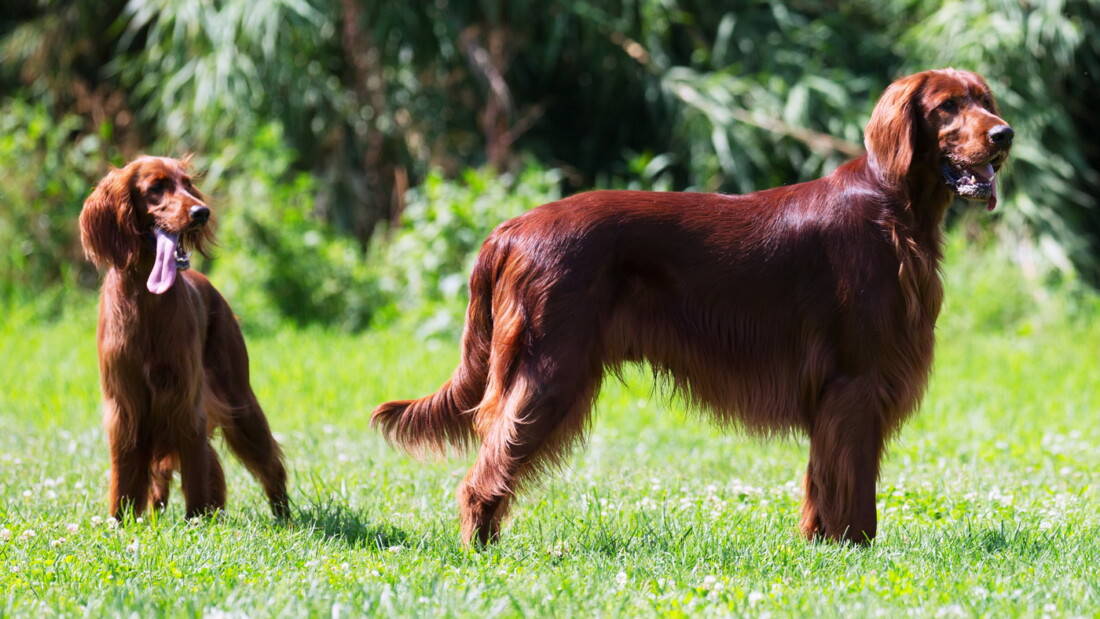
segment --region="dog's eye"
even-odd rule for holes
[[[149,187],[148,192],[151,194],[158,195],[164,192],[166,188],[167,184],[166,180],[163,179],[156,181]]]
[[[952,98],[946,100],[940,104],[939,109],[943,111],[948,113],[952,113],[956,112],[958,108],[958,104],[956,99]]]

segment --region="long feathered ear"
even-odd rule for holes
[[[99,183],[84,203],[79,219],[82,244],[86,258],[100,267],[109,266],[122,270],[129,267],[139,248],[140,238],[136,227],[127,174],[122,170],[111,170]]]
[[[876,104],[865,130],[865,144],[869,160],[887,184],[897,185],[908,175],[916,147],[917,99],[925,80],[924,74],[916,74],[896,81],[889,86]]]

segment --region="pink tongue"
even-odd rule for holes
[[[153,228],[156,240],[156,254],[154,266],[147,281],[147,289],[154,294],[162,294],[172,287],[176,278],[177,268],[175,257],[175,252],[178,240],[178,235],[168,233],[158,228]]]
[[[995,209],[997,203],[996,186],[993,180],[995,172],[992,165],[988,163],[982,166],[975,166],[969,169],[974,175],[984,180],[993,182],[990,196],[987,202],[987,210],[991,211]]]
[[[994,170],[991,164],[988,163],[982,166],[977,166],[970,168],[971,172],[985,180],[990,180],[994,175]]]

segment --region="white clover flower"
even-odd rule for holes
[[[25,498],[29,498],[32,496],[32,492],[29,490],[24,490],[21,495]]]
[[[391,553],[396,553],[401,552],[404,548],[403,546],[399,545],[395,545],[387,548],[387,551]]]
[[[560,541],[548,548],[547,552],[554,558],[560,558],[566,554],[569,550],[568,545],[564,541]]]
[[[6,528],[2,528],[0,531],[0,540],[5,541],[10,540],[12,536],[12,532]]]
[[[620,571],[616,576],[616,582],[620,587],[625,585],[628,581],[628,576],[624,571]]]
[[[66,538],[62,537],[50,541],[50,544],[51,548],[55,548],[66,542]]]
[[[957,604],[954,604],[942,607],[937,612],[935,616],[937,617],[954,616],[964,616],[966,614],[961,605]]]
[[[36,532],[32,529],[25,529],[21,535],[21,538],[28,539],[36,537]]]
[[[139,552],[140,548],[140,543],[138,539],[134,538],[130,544],[126,548],[127,551],[135,554]]]
[[[765,594],[761,592],[757,591],[753,591],[748,594],[748,600],[750,605],[754,605],[761,601],[765,599]]]
[[[66,529],[71,533],[76,533],[79,529],[79,525],[75,523],[70,523],[66,525]]]
[[[96,526],[100,525],[103,521],[101,517],[97,515],[93,515],[90,519],[90,523],[94,526]]]

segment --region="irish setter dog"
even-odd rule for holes
[[[187,161],[144,156],[104,177],[85,202],[80,217],[81,237],[86,256],[97,265],[109,268],[103,285],[97,336],[106,427],[111,457],[109,508],[112,515],[120,519],[127,510],[138,516],[150,501],[158,508],[166,505],[173,471],[179,469],[188,518],[223,508],[226,492],[222,468],[209,439],[214,429],[221,428],[227,443],[264,487],[274,514],[282,519],[289,514],[286,477],[280,451],[249,382],[248,358],[243,336],[229,305],[202,274],[189,269],[188,247],[203,252],[212,238],[208,222],[211,212],[188,173]]]
[[[995,206],[994,176],[1008,155],[1014,131],[1000,118],[986,82],[974,73],[950,69],[919,72],[893,82],[876,104],[865,133],[866,154],[813,181],[741,195],[607,191],[585,193],[545,205],[500,225],[484,243],[470,279],[470,296],[459,367],[437,393],[415,400],[384,403],[372,415],[387,437],[413,450],[480,440],[480,453],[458,490],[463,540],[482,544],[494,540],[518,487],[538,470],[559,460],[582,433],[605,371],[627,362],[646,361],[694,403],[719,419],[762,434],[802,431],[809,435],[810,450],[800,528],[805,536],[866,543],[876,535],[875,484],[885,443],[920,401],[933,359],[934,324],[941,306],[941,221],[954,195]]]

